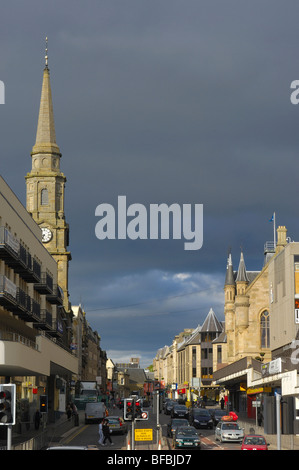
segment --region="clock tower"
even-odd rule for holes
[[[65,184],[66,178],[60,169],[61,153],[56,141],[52,100],[50,82],[50,72],[48,66],[47,48],[46,51],[46,61],[43,73],[43,78],[38,121],[35,145],[33,146],[31,154],[32,160],[32,169],[26,176],[26,202],[27,210],[32,216],[36,223],[40,226],[42,233],[41,238],[44,245],[56,261],[58,266],[58,283],[64,294],[64,306],[66,311],[70,311],[68,284],[68,266],[71,259],[71,254],[68,249],[69,239],[69,227],[65,220],[64,205]]]

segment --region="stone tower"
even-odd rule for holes
[[[229,358],[233,358],[235,353],[235,315],[235,300],[236,288],[233,268],[232,259],[231,253],[229,253],[227,263],[226,274],[224,288],[225,301],[224,306],[225,324],[225,328],[227,336],[227,341],[228,349],[227,353]]]
[[[56,142],[53,108],[50,81],[50,72],[48,66],[48,58],[46,54],[46,62],[43,74],[43,78],[38,121],[35,145],[33,146],[31,154],[32,160],[32,169],[26,176],[26,203],[27,209],[37,224],[41,227],[42,233],[42,242],[56,261],[58,266],[58,284],[62,290],[64,295],[64,308],[68,313],[70,310],[68,284],[68,269],[71,258],[71,254],[68,249],[69,239],[69,227],[65,220],[64,203],[65,186],[66,178],[60,169],[61,152]]]

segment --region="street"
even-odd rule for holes
[[[98,432],[99,428],[98,424],[86,424],[64,440],[63,444],[72,446],[93,445],[97,446],[102,450],[127,450],[127,435],[112,434],[111,438],[113,445],[112,447],[107,441],[107,446],[103,447],[98,445],[99,436]],[[197,430],[201,441],[201,450],[240,450],[240,443],[222,443],[218,441],[215,441],[215,428],[211,429],[202,428]],[[148,409],[149,413],[149,419],[144,421],[135,421],[135,429],[145,429],[149,428],[153,429],[153,441],[154,443],[158,442],[157,431],[157,416],[153,412],[153,408],[152,407]],[[175,452],[172,446],[172,439],[167,434],[167,426],[171,419],[170,415],[165,415],[163,411],[159,415],[159,424],[162,430],[162,435],[166,442],[168,450]],[[110,415],[124,416],[122,410],[117,408],[110,411]],[[137,450],[141,447],[142,443],[135,442],[134,448]],[[131,422],[127,422],[129,430],[131,435],[132,424]],[[130,444],[132,449],[133,444],[131,440]]]

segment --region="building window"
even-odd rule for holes
[[[260,322],[261,343],[261,348],[269,348],[270,346],[270,322],[269,313],[268,311],[264,311],[261,315]]]
[[[45,188],[41,190],[41,205],[48,205],[48,190]]]
[[[217,347],[217,363],[220,363],[218,364],[222,363],[222,347],[223,346],[219,345]]]

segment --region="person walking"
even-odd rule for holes
[[[99,425],[99,441],[98,441],[100,445],[104,445],[104,444],[103,440],[104,442],[103,426],[103,420]]]
[[[104,419],[103,421],[103,425],[102,427],[104,436],[103,445],[106,445],[106,440],[108,439],[109,443],[110,442],[111,447],[112,446],[114,445],[111,439],[109,425],[108,420]]]

